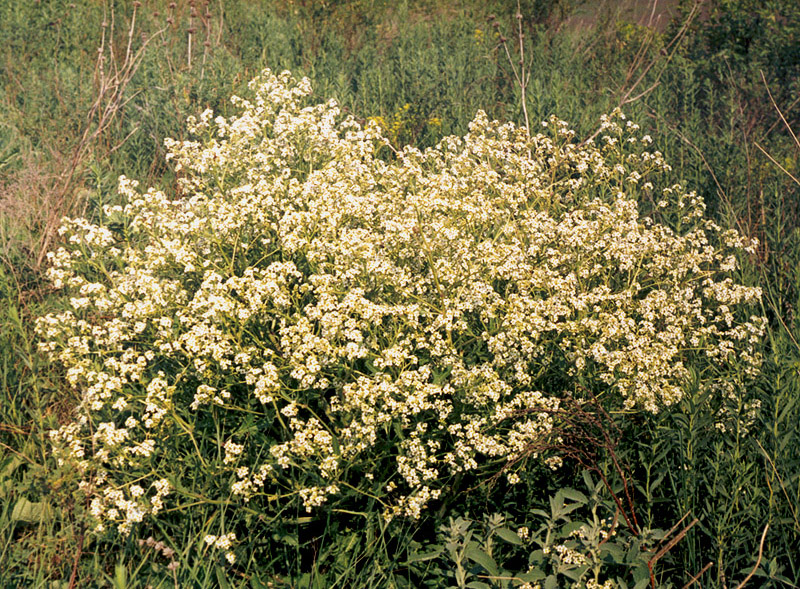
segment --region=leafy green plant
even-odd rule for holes
[[[442,528],[439,550],[447,559],[456,587],[480,589],[512,587],[530,588],[535,587],[553,588],[567,586],[585,588],[616,587],[649,588],[658,542],[664,538],[663,531],[642,529],[634,533],[622,524],[616,503],[600,498],[605,488],[603,482],[593,480],[587,470],[582,474],[590,495],[569,488],[560,489],[549,499],[549,510],[533,509],[526,520],[526,525],[517,525],[500,514],[486,517],[482,523],[459,517]],[[658,585],[665,588],[672,585],[667,582]],[[524,562],[523,569],[512,563]]]
[[[761,319],[735,316],[758,299],[759,290],[735,284],[728,275],[745,240],[705,219],[700,197],[670,185],[655,199],[653,213],[676,228],[640,216],[638,197],[657,191],[649,178],[669,167],[620,112],[603,119],[599,144],[576,145],[566,124],[553,118],[537,136],[478,114],[465,138],[450,137],[425,153],[408,146],[387,161],[375,155],[386,142],[377,126],[340,118],[335,102],[305,106],[310,84],[266,72],[252,84],[254,99],[233,99],[242,114],[224,119],[207,111],[188,125],[199,141],[167,142],[180,177],[176,199],[154,189],[140,195],[133,180],[119,181],[126,206],[106,206],[102,225],[71,218],[61,227],[65,245],[51,255],[50,281],[68,293],[68,309],[40,318],[41,349],[65,367],[68,382],[82,393],[75,421],[52,433],[60,462],[78,469],[96,533],[115,532],[125,537],[148,517],[212,507],[216,514],[206,519],[203,551],[218,550],[230,566],[237,562],[236,539],[255,520],[275,525],[290,512],[360,514],[371,504],[387,522],[397,517],[418,518],[431,504],[451,502],[449,487],[458,476],[491,476],[509,464],[508,482],[518,482],[527,462],[550,444],[563,398],[602,398],[607,409],[656,411],[681,399],[692,367],[720,377],[734,368],[749,376],[758,373]]]

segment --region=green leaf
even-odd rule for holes
[[[11,477],[14,472],[22,463],[22,459],[17,456],[10,456],[5,460],[0,463],[0,480],[3,480],[7,478]]]
[[[529,556],[529,562],[541,562],[545,560],[544,550],[539,549],[531,552]]]
[[[47,505],[43,502],[32,502],[23,497],[17,501],[12,511],[11,520],[20,522],[37,523],[44,521],[48,514]]]
[[[472,581],[468,583],[467,582],[466,587],[472,589],[491,589],[491,586],[483,582],[479,581]]]
[[[523,541],[518,534],[507,528],[503,527],[496,530],[495,531],[498,537],[507,542],[516,545],[522,545]]]
[[[465,551],[465,555],[467,558],[480,565],[492,576],[498,576],[499,572],[496,563],[493,558],[473,544],[470,544]]]
[[[588,498],[582,493],[573,489],[569,488],[564,488],[560,490],[566,498],[575,501],[579,502],[581,504],[585,504],[588,502]]]
[[[607,562],[617,563],[621,564],[625,563],[625,551],[615,544],[610,542],[608,542],[601,547],[600,554],[601,558]]]
[[[297,538],[295,534],[282,532],[280,533],[274,533],[271,538],[275,541],[281,542],[289,546],[295,547],[299,547],[299,543]]]
[[[516,575],[515,576],[519,579],[525,582],[533,582],[538,581],[546,577],[545,573],[540,569],[535,567],[527,572]]]
[[[431,552],[421,553],[415,553],[410,556],[407,560],[405,564],[408,564],[416,562],[421,562],[433,559],[437,557],[443,552],[443,548],[439,547]]]
[[[558,589],[558,583],[556,575],[549,575],[545,580],[544,589]]]
[[[230,589],[230,585],[228,582],[224,571],[220,565],[216,565],[215,570],[219,589]]]
[[[580,503],[570,503],[562,506],[559,515],[563,517],[571,513],[582,506]]]
[[[639,584],[643,581],[649,584],[650,578],[650,574],[649,569],[645,566],[638,566],[633,571],[633,577],[636,582],[635,587],[639,587]]]
[[[596,488],[595,482],[592,477],[591,473],[587,470],[583,470],[582,475],[584,482],[587,488],[591,490],[595,490]]]
[[[15,485],[13,480],[11,478],[15,470],[22,464],[22,460],[16,456],[11,456],[0,463],[0,498],[6,498],[13,490]]]
[[[564,498],[562,490],[558,490],[556,494],[549,499],[552,517],[555,520],[559,519],[561,515],[564,504]]]
[[[561,531],[562,536],[569,536],[573,533],[587,526],[585,522],[576,521],[566,523],[562,526]]]
[[[578,582],[588,569],[588,565],[582,565],[584,566],[577,567],[573,569],[567,569],[562,571],[563,574],[574,581]]]
[[[123,563],[119,563],[115,566],[113,584],[114,589],[126,589],[127,585],[127,570]]]

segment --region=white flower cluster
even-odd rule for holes
[[[204,539],[206,545],[214,549],[225,551],[225,559],[231,564],[235,564],[236,560],[235,554],[231,549],[236,539],[235,533],[230,533],[219,536],[207,534]]]
[[[251,84],[255,99],[233,98],[241,113],[225,120],[208,111],[189,122],[197,140],[167,143],[179,177],[179,194],[172,199],[158,189],[140,193],[135,182],[122,177],[119,186],[127,205],[107,208],[108,228],[80,219],[64,221],[64,245],[50,256],[52,285],[68,290],[70,309],[38,321],[42,350],[64,365],[68,380],[82,395],[79,419],[54,434],[62,460],[73,460],[85,473],[104,472],[94,485],[93,511],[99,520],[123,518],[124,530],[160,505],[161,491],[147,505],[127,484],[149,471],[168,441],[194,442],[192,425],[212,414],[230,429],[221,432],[225,453],[214,472],[229,472],[233,495],[246,501],[300,497],[308,510],[343,492],[372,497],[383,503],[387,516],[418,516],[454,473],[501,467],[534,449],[552,429],[565,396],[595,395],[610,407],[655,411],[682,398],[696,361],[721,374],[735,361],[749,374],[758,370],[763,319],[743,314],[761,293],[732,281],[736,251],[751,245],[704,218],[702,199],[673,185],[656,197],[664,206],[642,216],[639,198],[653,191],[654,174],[670,168],[619,112],[604,118],[601,139],[579,146],[565,122],[553,119],[532,139],[512,124],[493,123],[480,111],[465,137],[449,137],[425,152],[408,146],[390,158],[379,128],[341,117],[335,102],[307,106],[310,84],[266,71]],[[237,420],[256,425],[241,429],[229,426]]]
[[[105,483],[106,475],[105,471],[101,471],[102,475],[97,477],[94,486],[103,490],[94,493],[90,505],[90,513],[96,522],[95,532],[103,532],[106,528],[105,522],[113,522],[117,524],[117,529],[121,534],[126,535],[130,532],[134,524],[142,521],[145,515],[155,515],[163,509],[163,499],[172,492],[168,481],[164,479],[158,479],[151,485],[156,491],[148,498],[144,488],[137,484],[130,485],[127,489],[115,488]]]

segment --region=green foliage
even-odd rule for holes
[[[596,589],[606,587],[649,587],[651,581],[650,568],[655,561],[656,548],[665,535],[662,531],[643,529],[632,530],[623,524],[618,507],[612,500],[602,500],[604,485],[599,481],[595,482],[585,470],[582,476],[590,495],[565,487],[549,498],[549,510],[533,509],[530,514],[524,514],[526,525],[518,525],[499,514],[488,516],[481,523],[459,517],[442,528],[438,550],[458,589],[557,587],[567,586]],[[666,588],[672,586],[668,581],[657,585]]]
[[[483,481],[507,467],[509,484],[520,482],[528,459],[571,438],[571,412],[590,413],[593,398],[604,411],[658,411],[681,400],[692,371],[702,392],[715,393],[716,380],[745,383],[758,372],[762,319],[748,316],[761,291],[732,282],[737,250],[750,246],[734,232],[703,218],[703,200],[673,184],[659,191],[652,182],[670,167],[620,112],[603,118],[597,144],[576,144],[572,130],[554,117],[543,124],[548,131],[531,137],[513,125],[491,122],[479,111],[466,137],[448,137],[424,152],[407,145],[387,162],[377,156],[387,143],[374,123],[363,128],[351,117],[341,118],[335,102],[308,105],[309,82],[266,72],[251,83],[252,96],[232,99],[241,111],[225,120],[208,110],[188,123],[197,140],[166,142],[180,179],[177,199],[152,189],[141,195],[125,176],[119,182],[126,206],[104,206],[102,224],[66,218],[60,231],[66,244],[51,254],[50,281],[68,293],[66,309],[36,321],[42,349],[63,366],[80,400],[74,420],[51,434],[59,463],[75,466],[96,533],[117,532],[123,537],[170,506],[194,521],[200,509],[213,506],[217,514],[206,521],[205,545],[235,565],[237,537],[260,521],[277,522],[286,512],[380,514],[386,524],[399,517],[417,519],[434,506],[454,503],[453,480],[466,475]]]

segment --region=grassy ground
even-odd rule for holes
[[[182,138],[184,119],[208,107],[226,114],[229,94],[243,92],[245,83],[265,66],[311,77],[317,97],[334,97],[359,119],[377,119],[394,142],[430,146],[446,134],[462,134],[477,109],[485,109],[491,117],[523,122],[521,93],[501,44],[502,36],[514,41],[515,9],[506,2],[390,2],[385,0],[168,2],[153,0],[134,10],[133,2],[5,1],[0,8],[0,408],[0,586],[17,587],[267,586],[280,580],[254,562],[239,576],[189,557],[202,544],[203,518],[170,528],[178,560],[195,563],[172,574],[166,567],[170,560],[137,539],[108,544],[85,535],[83,499],[70,493],[75,474],[59,468],[50,457],[47,431],[66,422],[75,399],[58,370],[37,354],[32,319],[61,305],[42,280],[46,252],[56,244],[58,220],[65,214],[94,215],[103,204],[116,202],[116,178],[123,173],[145,184],[173,188],[174,172],[164,160],[164,137]],[[705,400],[688,401],[655,417],[627,422],[617,453],[629,466],[641,518],[651,526],[669,530],[685,513],[699,521],[657,564],[659,579],[682,586],[699,573],[703,586],[734,587],[755,569],[750,586],[787,587],[800,583],[800,320],[796,311],[800,298],[799,145],[790,129],[799,130],[800,15],[792,2],[746,2],[738,12],[721,1],[696,11],[689,2],[665,3],[657,31],[644,25],[650,17],[642,2],[593,14],[569,2],[523,1],[526,64],[532,74],[526,93],[529,118],[535,123],[553,114],[570,122],[582,138],[593,134],[600,115],[618,106],[650,133],[674,169],[675,177],[705,196],[715,219],[761,241],[758,254],[743,261],[742,280],[764,288],[763,308],[770,321],[763,375],[747,394],[762,403],[753,428],[722,438],[715,433],[714,416]],[[484,507],[522,510],[546,503],[549,494],[579,478],[577,469],[512,498],[486,498]],[[285,587],[327,586],[306,547],[297,549],[295,563],[275,563]],[[409,528],[392,532],[391,543],[437,542],[434,531],[450,514],[443,514],[423,533]],[[452,570],[430,568],[431,586],[443,586]],[[342,547],[330,538],[327,557],[335,560]]]

